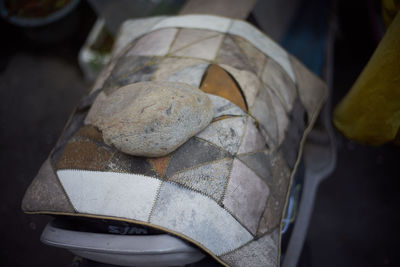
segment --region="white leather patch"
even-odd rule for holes
[[[64,188],[74,207],[79,213],[83,213],[97,215],[112,216],[137,220],[142,221],[147,221],[156,197],[157,191],[161,183],[158,179],[141,175],[109,172],[90,171],[78,170],[58,170],[57,174]]]

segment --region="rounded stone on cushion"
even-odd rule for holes
[[[107,97],[103,92],[97,97],[84,123],[94,125],[102,131],[104,141],[109,145],[113,145],[119,150],[125,153],[136,156],[159,157],[171,153],[190,138],[202,130],[211,122],[213,115],[213,106],[208,96],[199,89],[185,83],[165,82],[141,82],[122,87]]]

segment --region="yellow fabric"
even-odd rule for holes
[[[373,145],[381,145],[387,142],[394,141],[399,134],[400,122],[400,12],[398,12],[380,43],[366,66],[347,95],[335,109],[333,121],[335,125],[345,136],[358,142]]]
[[[383,18],[386,28],[388,28],[395,17],[397,13],[397,12],[400,8],[400,0],[381,0],[382,6],[382,14]]]

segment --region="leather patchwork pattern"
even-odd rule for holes
[[[252,239],[252,235],[239,224],[227,211],[222,208],[212,199],[188,189],[168,182],[164,182],[161,187],[150,221],[152,224],[164,227],[183,234],[196,241],[216,255],[221,255],[245,244]]]
[[[270,167],[271,172],[270,179],[267,180],[267,183],[270,189],[270,195],[267,201],[266,208],[262,216],[257,233],[257,236],[259,236],[269,232],[278,227],[279,227],[286,199],[287,189],[290,181],[289,177],[290,177],[291,172],[282,154],[278,152],[271,156]]]
[[[218,54],[216,58],[216,62],[219,64],[224,64],[235,68],[240,70],[253,71],[253,69],[249,62],[247,58],[243,53],[230,35],[226,35],[219,50]]]
[[[293,81],[296,80],[287,52],[271,39],[264,34],[263,33],[244,21],[234,20],[231,26],[228,31],[229,34],[238,35],[246,39],[265,54],[277,62],[288,74]]]
[[[229,73],[235,80],[239,85],[243,94],[244,95],[248,110],[253,105],[259,91],[261,87],[261,83],[259,77],[258,77],[253,73],[248,71],[240,70],[224,64],[220,66]]]
[[[298,150],[306,125],[305,121],[307,117],[307,113],[302,105],[298,99],[297,101],[295,101],[293,109],[290,114],[290,122],[288,131],[285,139],[280,147],[280,149],[283,153],[288,164],[291,169],[293,168],[298,156],[299,151]]]
[[[262,151],[256,152],[240,155],[238,155],[238,159],[239,159],[248,167],[252,170],[262,179],[267,183],[271,180],[271,156],[270,151],[266,150]]]
[[[239,150],[238,149],[238,154],[243,154],[248,153],[266,148],[266,142],[264,138],[261,134],[257,126],[257,122],[252,118],[248,116],[245,128],[245,132],[242,139]]]
[[[175,151],[172,153],[167,170],[166,169],[165,176],[170,177],[175,174],[182,171],[199,166],[203,165],[206,163],[215,161],[230,156],[227,152],[209,143],[197,138],[191,138],[185,143]]]
[[[174,56],[196,58],[208,60],[213,60],[215,57],[223,38],[223,35],[220,33],[212,31],[192,29],[181,29],[177,37],[170,50],[170,54]]]
[[[242,109],[225,98],[215,95],[211,94],[207,94],[210,99],[213,105],[214,109],[214,118],[218,118],[224,116],[245,116],[246,114]]]
[[[127,56],[133,56],[137,55],[144,56],[163,56],[167,54],[178,30],[173,28],[168,28],[166,29],[162,29],[154,31],[142,37],[138,40],[134,46],[127,54]]]
[[[267,88],[262,87],[260,91],[254,104],[251,109],[251,114],[256,118],[260,125],[266,132],[267,143],[271,147],[275,147],[278,142],[278,128],[275,111],[270,94],[271,94]]]
[[[64,150],[59,159],[56,166],[57,169],[69,169],[92,170],[104,170],[113,155],[112,151],[104,146],[100,146],[94,142],[81,140],[83,141],[74,141],[70,142],[65,146]]]
[[[268,60],[266,64],[263,72],[261,76],[262,81],[270,87],[277,95],[281,100],[284,105],[285,110],[289,111],[292,109],[293,103],[297,96],[297,90],[295,84],[288,75],[282,68],[279,64],[272,60]]]
[[[77,213],[128,219],[151,224],[177,234],[197,244],[220,261],[233,266],[274,266],[278,265],[280,223],[282,218],[291,177],[300,153],[300,146],[306,129],[312,126],[326,93],[325,85],[301,64],[273,41],[252,26],[245,22],[214,16],[188,15],[175,17],[156,17],[125,22],[116,41],[112,61],[99,78],[87,99],[104,100],[123,86],[134,83],[148,81],[183,82],[201,89],[208,94],[214,109],[213,121],[202,131],[171,153],[163,157],[151,158],[131,156],[105,144],[101,132],[92,125],[85,108],[91,106],[88,100],[84,109],[78,111],[51,157],[54,162],[47,161],[27,191],[22,207],[26,211]]]
[[[260,75],[263,70],[267,60],[267,56],[253,45],[245,39],[237,35],[233,35],[231,36],[242,52],[246,57],[247,58],[249,63],[252,67],[254,72],[257,76]]]
[[[242,95],[241,91],[237,85],[227,72],[217,65],[212,64],[207,70],[203,77],[203,81],[201,85],[200,89],[206,93],[216,95],[224,98],[230,101],[238,106],[244,110],[247,110],[247,104],[245,100]]]
[[[274,233],[273,234],[262,236],[262,237],[235,251],[222,256],[222,260],[227,263],[232,267],[241,266],[263,267],[268,266],[278,266],[278,260],[276,256],[278,254],[278,250],[276,245],[276,241],[273,236],[278,234]]]
[[[245,121],[246,123],[245,117],[233,117],[211,123],[207,128],[195,136],[201,139],[205,140],[217,146],[233,155],[237,153],[242,136],[244,133]]]
[[[278,133],[277,144],[279,145],[282,143],[285,138],[288,127],[289,122],[289,118],[287,113],[281,101],[274,91],[270,90],[271,103],[275,111],[277,126]]]
[[[224,206],[253,234],[255,235],[258,227],[259,220],[265,208],[265,206],[269,193],[269,189],[265,182],[260,179],[257,175],[239,160],[234,159],[232,171],[223,202]]]
[[[228,181],[232,167],[233,159],[231,158],[226,158],[212,163],[206,164],[190,169],[180,172],[168,178],[168,180],[181,184],[191,189],[195,190],[204,194],[212,198],[218,202],[222,199],[225,186]]]
[[[128,56],[119,59],[114,69],[111,73],[110,77],[106,80],[104,84],[104,88],[103,92],[107,95],[109,95],[114,92],[119,88],[126,85],[133,83],[144,81],[149,81],[157,68],[158,63],[162,60],[160,57],[129,56]]]

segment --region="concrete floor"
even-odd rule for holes
[[[72,109],[89,87],[84,82],[76,61],[79,48],[82,44],[95,17],[87,7],[83,5],[84,21],[79,32],[71,38],[59,44],[48,46],[35,45],[24,38],[21,32],[1,22],[0,29],[8,39],[2,45],[0,60],[0,165],[1,172],[0,187],[0,229],[1,233],[0,256],[4,266],[68,266],[72,258],[71,253],[42,245],[39,241],[41,231],[49,217],[26,215],[20,211],[20,203],[25,190],[55,143]],[[377,148],[364,147],[347,140],[337,133],[338,139],[338,161],[336,170],[320,187],[303,257],[309,266],[400,266],[400,258],[396,254],[400,247],[398,240],[400,236],[399,226],[400,220],[398,205],[400,201],[400,190],[398,186],[397,162],[400,155],[399,148],[388,146]],[[352,84],[374,49],[375,43],[368,32],[365,17],[355,21],[351,19],[353,14],[362,10],[342,7],[339,12],[342,31],[341,37],[336,44],[335,80],[333,102],[337,103]]]

